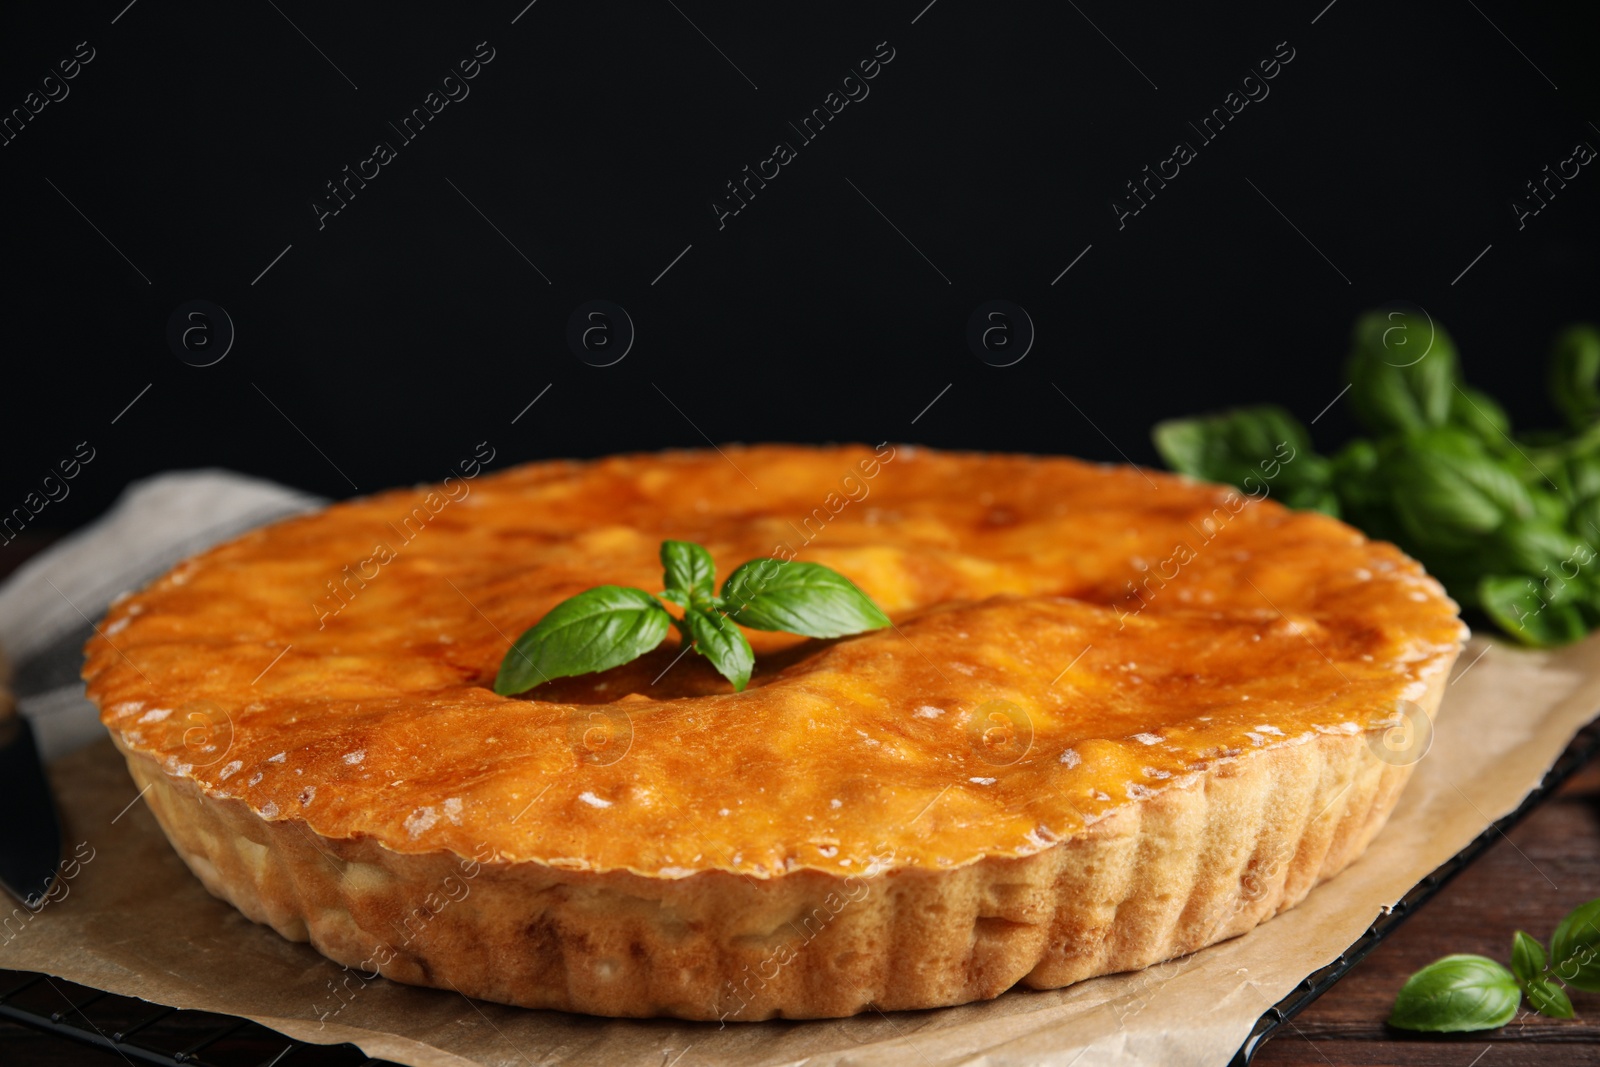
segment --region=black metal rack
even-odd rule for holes
[[[190,1067],[388,1067],[388,1062],[369,1058],[354,1045],[315,1045],[299,1042],[253,1022],[212,1013],[171,1009],[38,974],[0,970],[0,1018],[124,1057],[128,1062]],[[1332,963],[1308,976],[1295,990],[1263,1014],[1233,1060],[1232,1067],[1247,1067],[1260,1047],[1378,946],[1386,937],[1516,823],[1543,802],[1600,749],[1599,722],[1581,730],[1537,787],[1516,810],[1484,830],[1472,843],[1424,879]]]
[[[118,1054],[131,1063],[209,1067],[347,1067],[388,1067],[387,1062],[371,1059],[353,1045],[320,1046],[298,1042],[254,1022],[208,1012],[182,1011],[98,990],[41,974],[0,970],[0,1017],[49,1033],[61,1039],[103,1049],[110,1057]]]

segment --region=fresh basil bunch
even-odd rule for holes
[[[1288,506],[1338,512],[1338,500],[1331,494],[1331,461],[1313,453],[1306,429],[1285,410],[1272,404],[1211,416],[1158,423],[1153,432],[1157,446],[1169,465],[1197,477],[1241,486],[1245,491],[1260,495],[1259,486],[1270,486],[1282,495]]]
[[[1389,1020],[1391,1026],[1410,1030],[1446,1032],[1494,1029],[1512,1020],[1524,996],[1534,1010],[1549,1017],[1569,1019],[1575,1014],[1564,986],[1600,993],[1600,898],[1580,906],[1563,919],[1552,935],[1549,954],[1538,940],[1519,930],[1513,938],[1511,970],[1487,957],[1465,954],[1446,956],[1412,975],[1399,992]]]
[[[1427,318],[1396,311],[1372,311],[1358,319],[1346,368],[1352,407],[1373,436],[1354,440],[1330,458],[1315,454],[1305,427],[1280,407],[1266,405],[1159,423],[1151,435],[1168,466],[1194,477],[1233,484],[1257,497],[1270,493],[1291,507],[1315,509],[1351,522],[1375,538],[1394,541],[1424,564],[1465,608],[1477,610],[1526,645],[1550,646],[1575,640],[1600,624],[1600,417],[1600,330],[1581,324],[1559,334],[1550,355],[1549,395],[1569,425],[1563,430],[1514,436],[1505,411],[1492,398],[1462,382],[1455,344],[1448,334]]]
[[[713,560],[706,548],[691,542],[667,540],[659,548],[666,589],[655,595],[634,587],[604,585],[582,592],[556,605],[536,625],[522,634],[503,658],[493,689],[501,695],[515,695],[555,678],[601,671],[632,661],[656,648],[674,626],[680,631],[684,647],[703,655],[740,692],[747,686],[754,664],[754,652],[738,626],[824,638],[840,637],[890,625],[890,619],[846,577],[820,564],[772,559],[753,559],[736,568],[717,593]],[[680,618],[668,612],[661,601],[668,601],[683,610]]]

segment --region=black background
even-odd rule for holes
[[[1347,0],[1240,5],[894,3],[755,6],[683,0],[633,4],[321,5],[292,0],[206,4],[9,4],[0,19],[0,110],[10,111],[84,40],[96,57],[0,154],[5,224],[5,455],[0,511],[10,511],[85,439],[97,457],[31,528],[58,529],[91,519],[131,480],[163,469],[222,465],[339,497],[439,477],[488,439],[498,462],[743,440],[890,440],[1154,462],[1147,429],[1159,417],[1273,399],[1310,422],[1338,395],[1350,323],[1361,310],[1398,299],[1420,305],[1455,335],[1469,380],[1503,398],[1520,427],[1552,421],[1543,396],[1543,353],[1558,326],[1600,314],[1595,242],[1600,175],[1591,164],[1520,230],[1510,203],[1582,140],[1599,147],[1595,5]],[[604,369],[580,362],[565,343],[568,314],[592,297],[624,305],[639,334],[625,360]],[[1010,368],[984,364],[966,346],[968,314],[993,297],[1025,306],[1038,330],[1033,351]],[[226,359],[205,369],[184,364],[165,343],[168,315],[196,297],[226,307],[238,334]],[[895,57],[811,145],[789,129],[885,40]],[[485,40],[495,57],[410,145],[389,129]],[[1202,146],[1191,128],[1285,41],[1295,56],[1214,142]],[[784,139],[799,156],[720,231],[710,201]],[[1120,230],[1110,201],[1184,139],[1199,157]],[[383,139],[398,156],[320,230],[311,203]],[[1334,403],[1313,429],[1325,449],[1354,432],[1346,406]]]

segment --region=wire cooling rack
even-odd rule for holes
[[[389,1067],[388,1062],[369,1058],[353,1045],[315,1045],[299,1042],[253,1022],[213,1013],[165,1008],[39,974],[0,970],[0,1017],[51,1034],[63,1042],[99,1047],[111,1063],[118,1054],[131,1063],[208,1067]],[[1548,798],[1600,749],[1600,722],[1581,730],[1537,787],[1516,810],[1483,831],[1472,843],[1424,879],[1332,963],[1308,976],[1295,990],[1262,1015],[1230,1066],[1248,1067],[1255,1053],[1281,1028],[1339,980],[1505,832]]]

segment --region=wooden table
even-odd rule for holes
[[[1552,798],[1492,847],[1258,1052],[1253,1062],[1260,1067],[1402,1065],[1437,1065],[1489,1067],[1524,1064],[1552,1067],[1600,1064],[1600,995],[1572,991],[1576,1020],[1552,1020],[1527,1011],[1502,1030],[1453,1035],[1415,1035],[1389,1029],[1384,1023],[1399,988],[1410,974],[1443,955],[1457,952],[1476,953],[1509,963],[1512,933],[1520,928],[1546,942],[1555,925],[1574,906],[1600,895],[1600,762],[1591,762]]]
[[[1527,1012],[1499,1031],[1447,1036],[1414,1035],[1388,1029],[1384,1024],[1396,993],[1408,975],[1444,954],[1470,951],[1509,963],[1512,933],[1521,928],[1547,942],[1551,929],[1573,906],[1600,895],[1600,760],[1576,774],[1559,793],[1493,846],[1331,989],[1258,1050],[1254,1063],[1263,1067],[1363,1067],[1379,1065],[1439,1065],[1443,1067],[1503,1067],[1514,1064],[1560,1067],[1600,1064],[1600,994],[1572,993],[1577,1020],[1552,1020]],[[118,1056],[58,1040],[0,1021],[0,1061],[11,1067],[44,1067],[121,1062]],[[0,554],[0,579],[44,542],[19,540],[14,554]]]

